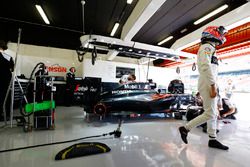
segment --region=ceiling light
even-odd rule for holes
[[[133,0],[127,0],[127,4],[131,4]]]
[[[138,53],[142,53],[141,49],[140,51],[139,49]]]
[[[122,46],[121,48],[120,46],[119,50],[123,50]]]
[[[187,31],[187,28],[184,29],[179,32],[183,33]]]
[[[113,36],[114,36],[114,35],[116,32],[119,26],[119,23],[118,22],[116,23],[115,24],[110,35]]]
[[[46,24],[50,24],[50,23],[44,11],[40,5],[36,5],[35,4],[36,8],[40,14]]]
[[[229,7],[228,6],[227,4],[226,4],[222,6],[208,14],[194,22],[194,25],[197,25],[211,17],[224,10]]]
[[[161,45],[166,42],[172,39],[173,37],[174,36],[170,36],[166,38],[157,44],[157,45]]]
[[[247,18],[241,19],[241,20],[229,25],[225,27],[227,30],[230,30],[237,27],[249,22],[250,22],[250,17],[245,17]],[[198,39],[194,41],[187,44],[176,49],[176,51],[178,51],[182,50],[191,46],[199,43],[200,41],[200,39]]]
[[[131,52],[134,50],[130,49],[128,50]]]

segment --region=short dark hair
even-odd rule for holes
[[[136,76],[133,74],[131,74],[131,77],[135,80],[136,80]]]
[[[2,50],[7,50],[8,48],[7,43],[5,41],[1,40],[0,41],[0,48],[4,49]]]
[[[76,68],[75,67],[71,67],[69,70],[71,73],[73,68],[75,73],[76,72]]]

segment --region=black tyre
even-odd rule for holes
[[[106,105],[102,103],[99,103],[95,105],[94,108],[94,113],[100,116],[102,116],[106,114],[107,108],[106,110]]]

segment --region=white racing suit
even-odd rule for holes
[[[218,72],[217,67],[218,69],[218,60],[214,53],[216,49],[215,48],[212,44],[206,43],[201,45],[198,52],[197,59],[198,70],[200,75],[199,74],[198,87],[198,91],[200,92],[201,96],[203,99],[203,103],[204,113],[187,123],[186,128],[186,129],[191,130],[192,128],[204,123],[207,122],[207,128],[208,135],[212,138],[216,138],[217,116],[218,116],[217,105],[217,97],[213,98],[210,97],[211,87],[214,83],[217,88],[216,83]]]
[[[129,75],[124,75],[120,78],[120,82],[123,84],[124,84],[128,83],[129,79],[128,81]]]

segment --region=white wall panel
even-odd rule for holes
[[[53,67],[59,66],[64,67],[68,70],[72,66],[76,67],[76,76],[81,77],[83,74],[82,68],[82,64],[78,61],[76,52],[73,50],[61,49],[48,47],[44,47],[31,45],[21,44],[19,47],[18,62],[16,71],[17,75],[23,74],[27,77],[29,77],[31,72],[37,63],[41,62],[45,63],[46,66],[55,66]],[[15,58],[16,52],[16,47],[17,47],[16,43],[10,43],[9,45],[8,43],[9,50],[8,48],[7,53],[11,55],[14,59]],[[66,73],[64,72],[50,72],[48,73],[52,76],[64,76],[65,78]]]
[[[145,82],[146,81],[147,73],[148,71],[148,78],[153,79],[153,81],[157,83],[159,85],[163,85],[167,86],[172,79],[174,79],[178,78],[178,75],[176,74],[174,69],[163,68],[151,66],[149,67],[149,71],[147,65],[141,65],[125,63],[107,61],[99,60],[96,61],[94,66],[91,63],[91,59],[85,59],[83,65],[84,77],[101,77],[103,82],[118,82],[120,78],[116,78],[116,67],[123,67],[134,68],[135,70],[135,74],[137,78],[136,80],[141,82]]]
[[[102,54],[98,54],[97,61],[96,59],[95,65],[92,65],[90,57],[91,53],[87,53],[84,57],[84,61],[81,63],[78,61],[76,52],[73,50],[61,49],[55,48],[21,44],[20,46],[18,58],[17,75],[23,74],[27,77],[29,77],[32,70],[37,63],[42,62],[49,66],[57,64],[68,69],[73,66],[76,67],[77,72],[76,73],[77,77],[101,77],[103,82],[118,82],[120,78],[116,78],[116,67],[121,67],[134,68],[137,81],[146,82],[147,72],[148,74],[148,78],[152,79],[159,85],[167,86],[172,79],[179,78],[174,69],[163,68],[159,67],[149,66],[149,71],[147,65],[141,65],[135,64],[138,62],[137,59],[125,58],[119,58],[124,62],[106,61],[107,55]],[[10,43],[8,52],[11,56],[15,57],[16,45],[15,43]],[[65,76],[66,72],[50,72],[50,75],[55,76]]]

